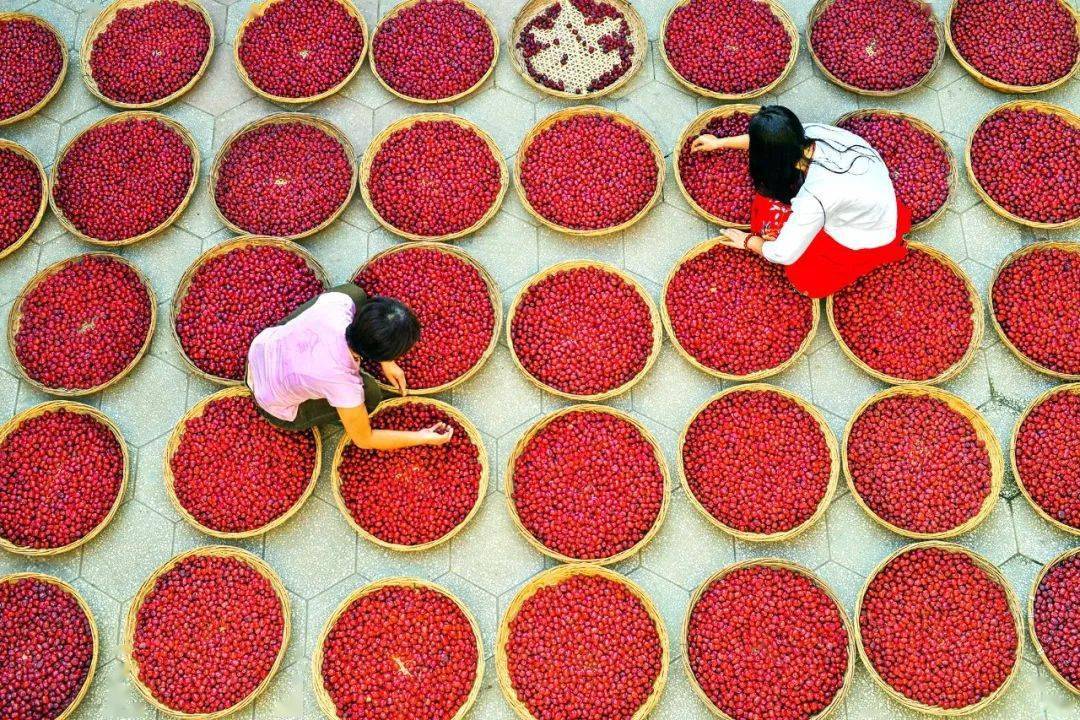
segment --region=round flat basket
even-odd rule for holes
[[[1023,622],[1019,602],[1008,581],[996,566],[977,553],[955,543],[929,540],[907,545],[896,551],[880,563],[867,578],[857,597],[854,614],[857,646],[862,663],[875,683],[890,698],[904,708],[936,717],[953,717],[972,714],[987,707],[1003,696],[1016,678],[1022,664]],[[1004,590],[1015,627],[1018,641],[1014,666],[1007,679],[994,691],[975,704],[960,709],[950,709],[926,705],[910,699],[893,689],[880,675],[869,660],[863,641],[861,626],[859,621],[866,592],[879,573],[898,557],[914,550],[938,549],[951,553],[958,553],[966,556],[996,584]]]
[[[368,147],[361,161],[359,169],[359,182],[361,195],[370,213],[384,228],[394,234],[411,241],[446,242],[458,239],[478,230],[489,222],[497,213],[504,199],[509,183],[509,178],[502,152],[492,138],[478,126],[470,121],[448,113],[436,112],[428,112],[407,117],[392,123],[374,138]],[[400,131],[406,130],[421,122],[451,122],[474,133],[484,141],[500,169],[500,189],[494,201],[483,216],[471,226],[459,231],[439,236],[428,236],[411,233],[393,226],[376,210],[368,187],[374,162],[379,152],[390,137]]]
[[[964,270],[946,254],[928,245],[916,242],[908,242],[909,249],[921,252],[948,267],[955,275],[963,280],[972,306],[971,318],[973,325],[972,334],[965,352],[959,360],[936,376],[925,380],[911,380],[892,376],[872,368],[851,350],[836,325],[834,307],[834,295],[830,295],[826,301],[826,313],[831,331],[844,355],[863,372],[883,382],[893,385],[936,385],[954,378],[968,366],[978,352],[983,335],[985,324],[983,303],[978,291]]]
[[[49,203],[54,214],[67,232],[87,243],[111,247],[130,245],[154,236],[162,232],[174,223],[184,211],[194,194],[199,178],[200,156],[198,146],[189,131],[177,121],[157,112],[141,110],[130,110],[110,115],[90,125],[69,141],[58,153],[51,169]],[[58,169],[72,145],[87,132],[102,126],[131,120],[155,120],[179,134],[192,153],[192,176],[184,198],[168,217],[156,227],[138,235],[115,242],[100,240],[87,235],[74,226],[59,207],[55,199]]]
[[[426,249],[451,255],[476,270],[487,288],[493,311],[495,322],[491,338],[483,354],[471,368],[459,377],[441,385],[429,388],[409,389],[409,396],[419,396],[436,395],[450,390],[464,383],[474,376],[487,362],[497,346],[502,330],[501,326],[503,314],[501,295],[498,285],[482,265],[465,251],[455,246],[434,242],[421,241],[404,245],[394,245],[375,254],[362,264],[350,277],[355,278],[378,259],[401,252],[416,249]],[[396,392],[395,388],[376,378],[380,387],[387,391]]]
[[[499,686],[507,702],[520,720],[538,720],[518,698],[510,676],[508,650],[511,622],[515,619],[525,603],[542,588],[553,586],[577,576],[591,576],[600,577],[618,584],[631,593],[642,605],[652,620],[660,640],[662,651],[661,667],[648,698],[633,716],[633,720],[643,720],[650,715],[659,703],[667,678],[670,663],[669,638],[662,616],[650,597],[633,581],[601,565],[585,564],[559,565],[537,574],[518,591],[505,612],[499,626],[495,649],[495,659]]]
[[[35,23],[48,30],[55,38],[60,47],[62,58],[61,69],[54,83],[48,93],[29,109],[8,118],[0,118],[0,126],[12,124],[27,119],[39,111],[59,92],[67,73],[69,61],[67,44],[60,32],[48,21],[35,15],[24,12],[0,12],[0,22],[23,20]]]
[[[1069,682],[1051,662],[1046,654],[1044,647],[1036,631],[1034,617],[1036,596],[1043,581],[1049,572],[1058,565],[1080,554],[1080,548],[1073,548],[1058,555],[1043,567],[1035,578],[1027,603],[1028,630],[1031,641],[1043,663],[1053,677],[1074,695],[1080,695],[1080,688]]]
[[[263,236],[245,235],[212,247],[201,254],[187,269],[181,278],[171,304],[170,327],[177,349],[191,372],[198,376],[217,384],[228,386],[242,385],[243,381],[220,377],[206,372],[199,368],[188,355],[176,331],[176,323],[181,306],[187,295],[195,275],[208,261],[227,254],[232,251],[254,247],[275,247],[292,253],[302,258],[307,265],[320,280],[325,288],[328,284],[328,278],[323,268],[309,252],[288,240]]]
[[[741,561],[728,566],[717,572],[701,584],[692,594],[682,627],[683,666],[693,691],[715,717],[725,720],[735,720],[712,702],[698,682],[691,666],[688,652],[691,617],[695,608],[711,585],[735,571],[758,567],[787,570],[807,578],[833,602],[841,618],[848,637],[847,650],[847,666],[842,686],[828,706],[810,720],[822,720],[832,714],[843,702],[853,683],[856,660],[856,635],[852,622],[835,592],[821,579],[807,568],[792,562],[777,558],[759,558]]]
[[[626,115],[597,106],[583,105],[560,110],[549,115],[534,126],[523,139],[515,159],[514,180],[517,193],[522,204],[532,217],[545,226],[562,234],[581,237],[598,237],[613,234],[627,229],[646,216],[662,196],[666,167],[665,156],[653,137],[642,127]],[[533,141],[541,134],[560,121],[576,116],[601,116],[610,118],[616,122],[634,129],[645,139],[653,153],[657,168],[657,177],[656,186],[652,196],[634,217],[617,225],[596,230],[568,228],[551,221],[539,214],[529,201],[521,178],[522,169],[526,154]]]
[[[989,208],[1003,218],[1035,229],[1056,230],[1080,225],[1080,216],[1058,223],[1045,223],[1024,218],[1014,214],[1007,210],[990,197],[977,178],[973,169],[971,153],[975,135],[988,119],[1001,111],[1010,110],[1035,111],[1058,117],[1080,131],[1080,116],[1062,107],[1048,103],[1028,100],[1019,100],[1003,104],[985,114],[974,127],[968,138],[965,151],[965,162],[969,181],[976,193]]]
[[[993,430],[979,412],[961,398],[938,388],[927,385],[902,385],[888,388],[869,397],[853,412],[845,428],[841,444],[841,458],[844,475],[851,494],[859,506],[875,523],[903,537],[919,540],[942,540],[956,537],[972,530],[981,524],[992,512],[998,500],[1004,482],[1004,463],[1000,444]],[[953,529],[935,533],[922,533],[899,527],[882,518],[868,506],[856,488],[848,459],[848,446],[851,433],[856,422],[865,412],[882,400],[899,396],[927,397],[944,402],[949,408],[969,421],[979,439],[985,446],[989,459],[991,471],[990,490],[978,513]]]
[[[172,458],[179,448],[186,430],[187,423],[203,415],[209,405],[223,399],[235,397],[252,398],[251,391],[242,386],[231,386],[220,390],[204,398],[186,412],[175,425],[164,450],[163,469],[163,477],[167,494],[173,507],[182,518],[197,530],[210,536],[221,539],[239,539],[256,537],[284,524],[298,512],[313,492],[321,470],[322,448],[321,434],[318,427],[313,427],[309,430],[313,434],[315,446],[315,462],[310,478],[302,494],[286,512],[265,525],[248,531],[230,532],[214,530],[200,523],[181,503],[175,489],[175,477],[172,470]]]
[[[91,61],[95,42],[100,35],[105,32],[120,11],[142,7],[156,0],[116,0],[101,11],[85,34],[80,54],[82,79],[88,90],[101,101],[116,108],[129,109],[147,109],[161,107],[177,99],[189,91],[205,75],[215,48],[215,34],[213,20],[198,0],[169,0],[197,11],[202,17],[210,33],[209,45],[198,70],[184,86],[166,96],[159,99],[141,103],[128,103],[113,99],[104,94],[92,76]]]
[[[117,383],[132,371],[149,349],[156,328],[157,310],[157,299],[150,282],[136,266],[127,260],[113,253],[99,252],[90,252],[59,261],[40,270],[21,290],[13,303],[9,313],[7,335],[8,350],[14,366],[18,371],[22,379],[41,392],[61,397],[78,397],[96,393]],[[125,368],[110,380],[97,386],[83,389],[53,388],[47,386],[31,377],[18,359],[16,351],[16,338],[21,325],[25,300],[41,283],[55,274],[77,263],[93,257],[107,258],[127,267],[136,275],[147,292],[150,303],[150,321],[146,337],[140,349]]]
[[[324,684],[322,673],[324,658],[324,647],[330,633],[345,612],[357,601],[364,597],[382,589],[394,587],[429,590],[437,593],[452,601],[467,619],[471,627],[477,646],[476,676],[467,699],[450,720],[463,720],[468,714],[475,702],[483,685],[485,658],[482,636],[478,623],[469,608],[449,591],[440,585],[422,579],[401,577],[392,577],[370,583],[356,590],[340,603],[335,611],[325,624],[314,647],[312,654],[312,683],[318,705],[326,717],[336,720],[341,717]]]
[[[249,706],[269,685],[282,664],[289,643],[291,628],[290,600],[287,591],[276,572],[260,558],[242,549],[227,546],[211,545],[178,554],[157,569],[148,577],[132,600],[126,615],[120,650],[130,681],[145,701],[167,717],[195,720],[217,720]],[[273,589],[280,603],[283,619],[283,627],[281,645],[271,669],[256,688],[247,696],[229,708],[209,714],[188,714],[171,709],[158,700],[140,678],[139,664],[134,657],[134,638],[139,612],[144,602],[156,586],[159,579],[179,564],[193,557],[210,557],[234,559],[246,564],[266,579]]]
[[[581,402],[598,402],[618,396],[628,391],[647,374],[657,359],[662,345],[663,335],[659,313],[653,300],[640,284],[627,273],[612,265],[599,261],[575,260],[558,263],[538,272],[526,281],[510,306],[506,322],[506,340],[513,362],[521,373],[539,388],[557,396]],[[653,343],[644,365],[637,375],[619,387],[604,392],[591,395],[577,395],[562,391],[541,381],[526,370],[516,351],[512,335],[513,321],[522,300],[532,287],[556,274],[572,270],[586,268],[597,268],[617,277],[632,287],[648,307],[653,333]]]
[[[1045,520],[1061,530],[1075,536],[1080,536],[1080,529],[1067,524],[1056,518],[1036,503],[1027,487],[1023,476],[1017,463],[1016,448],[1019,433],[1024,423],[1033,410],[1049,399],[1060,394],[1071,393],[1075,395],[1080,395],[1080,383],[1071,383],[1056,386],[1042,393],[1032,401],[1020,416],[1014,426],[1010,444],[1010,462],[1014,479],[1024,497],[1035,512]],[[0,439],[2,439],[2,432],[0,432]]]
[[[12,141],[0,138],[0,151],[10,151],[30,161],[36,167],[41,183],[41,195],[37,212],[29,227],[18,239],[7,247],[0,250],[0,260],[17,251],[33,234],[42,221],[49,199],[49,177],[41,163],[34,154],[24,147]]]
[[[488,457],[479,431],[465,415],[447,403],[431,398],[421,398],[409,396],[385,400],[370,414],[372,418],[389,409],[412,403],[424,404],[433,407],[449,416],[463,428],[472,443],[478,449],[478,461],[481,467],[476,501],[471,509],[458,525],[441,537],[433,541],[416,545],[390,543],[377,537],[362,527],[355,521],[346,504],[342,492],[343,479],[340,472],[346,450],[352,442],[347,433],[343,433],[334,453],[331,471],[331,481],[335,504],[352,529],[365,539],[381,547],[401,552],[420,552],[432,549],[447,542],[463,530],[477,513],[486,495],[490,471]]]

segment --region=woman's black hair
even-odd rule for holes
[[[346,329],[346,341],[350,349],[366,360],[380,362],[396,360],[410,350],[420,338],[420,323],[412,311],[404,304],[394,299],[376,296],[368,299],[358,310],[353,320]]]

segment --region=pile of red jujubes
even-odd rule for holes
[[[182,560],[159,578],[138,609],[133,641],[132,659],[137,663],[138,678],[160,703],[175,711],[191,714],[209,714],[223,711],[242,701],[256,689],[272,669],[282,644],[285,620],[281,602],[269,580],[248,563],[238,558],[194,556]]]
[[[788,531],[800,526],[810,519],[826,496],[832,469],[832,460],[824,433],[813,416],[793,400],[771,391],[738,391],[716,399],[700,412],[689,425],[681,451],[686,480],[691,492],[712,516],[725,525],[739,531],[767,535]]]
[[[847,461],[855,489],[871,511],[884,520],[905,530],[926,534],[950,531],[977,515],[991,493],[992,471],[988,449],[978,435],[971,421],[937,398],[926,396],[899,395],[882,399],[865,410],[852,424],[847,445]]]
[[[495,43],[484,17],[458,0],[422,0],[415,4],[402,9],[382,23],[372,40],[372,62],[379,75],[388,86],[407,97],[428,100],[442,100],[469,90],[487,73],[495,56]]]
[[[913,247],[904,259],[878,268],[833,296],[833,319],[841,339],[854,355],[876,371],[892,377],[915,382],[935,378],[963,359],[973,339],[974,329],[974,307],[965,281],[943,262]]]
[[[149,339],[152,305],[148,290],[134,270],[126,264],[112,257],[91,255],[75,261],[40,282],[23,300],[20,306],[20,321],[14,340],[15,356],[29,377],[47,387],[56,389],[85,390],[105,384],[127,369]]]
[[[1025,356],[1041,366],[1069,375],[1080,374],[1080,305],[1077,301],[1080,284],[1080,253],[1053,248],[1035,250],[1015,259],[1002,269],[991,291],[992,308],[999,325],[1010,342]]]
[[[644,370],[653,346],[654,328],[648,305],[631,284],[614,273],[597,266],[564,270],[551,274],[526,289],[520,299],[510,327],[513,351],[526,371],[541,382],[564,393],[586,396],[612,391],[628,383]]]
[[[0,252],[18,241],[30,228],[38,214],[44,189],[41,176],[35,164],[28,158],[10,149],[0,147]]]
[[[250,22],[242,31],[237,52],[241,64],[253,84],[264,92],[278,97],[295,98],[311,97],[326,92],[342,82],[359,62],[366,42],[362,25],[338,0],[279,0],[268,7],[264,13]]]
[[[1029,0],[1019,3],[1008,0],[957,0],[952,11],[951,30],[953,42],[963,58],[985,76],[1006,84],[1021,86],[1036,86],[1050,83],[1066,75],[1074,65],[1080,52],[1075,19],[1066,5],[1058,0]]]
[[[977,703],[998,689],[1006,681],[1018,659],[1019,639],[1005,590],[970,558],[959,551],[921,547],[897,556],[868,583],[863,600],[859,620],[863,646],[872,667],[890,687],[909,699],[930,706],[956,710]]]
[[[404,303],[416,314],[421,326],[420,339],[414,347],[397,361],[404,372],[412,389],[426,389],[444,385],[460,377],[477,365],[492,342],[496,320],[489,289],[477,268],[452,253],[429,248],[406,248],[382,256],[367,264],[354,280],[368,295],[394,298]],[[365,370],[385,381],[378,364],[365,361]]]
[[[707,152],[691,152],[691,147],[696,138],[702,135],[710,135],[722,138],[747,134],[752,115],[740,112],[712,119],[697,136],[688,138],[680,150],[678,160],[678,170],[684,187],[697,204],[709,213],[731,223],[742,225],[749,225],[754,192],[754,186],[749,171],[749,153],[743,150],[725,149]]]
[[[242,380],[247,362],[247,354],[252,341],[264,329],[281,321],[302,304],[323,292],[322,282],[303,257],[286,249],[269,246],[253,246],[235,249],[207,260],[194,274],[187,291],[180,303],[175,322],[176,333],[185,354],[199,369],[211,375],[232,380]]]
[[[947,152],[933,135],[917,127],[905,118],[885,113],[874,113],[851,118],[838,125],[863,138],[881,155],[888,169],[898,198],[911,209],[913,223],[919,223],[928,219],[947,202],[950,190],[951,163]]]
[[[14,117],[34,107],[52,90],[63,68],[63,50],[56,37],[44,26],[28,19],[16,18],[0,19],[0,121]]]
[[[663,648],[656,626],[642,602],[627,588],[614,580],[599,576],[575,575],[556,584],[542,587],[526,600],[510,623],[506,650],[509,675],[516,696],[538,720],[573,718],[581,720],[630,720],[651,695],[662,668]]]
[[[786,568],[754,566],[735,570],[710,583],[692,609],[688,625],[687,654],[695,680],[714,705],[735,720],[809,720],[825,710],[842,689],[848,666],[849,637],[841,611],[833,600],[807,576]]]
[[[50,720],[59,717],[75,700],[92,667],[94,644],[90,620],[75,598],[59,586],[34,578],[24,578],[0,583],[0,716],[13,720],[30,719]]]
[[[792,40],[784,25],[767,3],[759,0],[691,0],[672,12],[663,39],[664,47],[670,64],[679,75],[692,84],[714,92],[729,94],[747,94],[768,86],[783,74],[791,56]]]
[[[334,704],[338,717],[351,720],[395,720],[399,718],[424,718],[428,720],[451,720],[467,700],[475,683],[478,660],[477,639],[468,618],[453,600],[434,589],[402,586],[386,586],[373,591],[353,601],[335,622],[324,641],[321,671],[323,685]]]
[[[515,461],[513,469],[513,502],[522,524],[543,545],[562,555],[582,560],[606,559],[632,548],[646,536],[655,523],[663,505],[665,490],[663,473],[649,440],[629,421],[605,412],[574,411],[553,419],[531,438]]]
[[[264,125],[245,132],[230,144],[221,161],[214,193],[215,202],[225,217],[235,225],[250,233],[283,237],[300,234],[318,226],[330,217],[347,201],[353,182],[351,161],[339,140],[320,128],[302,122],[289,122]]]
[[[1052,395],[1031,409],[1018,430],[1015,439],[1015,460],[1018,479],[1034,502],[1050,516],[1071,527],[1080,529],[1080,394],[1064,389]]]
[[[439,540],[459,526],[467,517],[479,500],[479,487],[482,470],[478,449],[464,428],[446,412],[428,402],[410,402],[381,410],[371,418],[372,428],[405,431],[419,431],[441,422],[453,428],[453,437],[448,443],[438,446],[419,446],[388,452],[361,449],[351,444],[345,450],[338,471],[341,477],[340,494],[352,518],[359,526],[378,539],[396,545],[421,545]]]
[[[829,5],[813,26],[809,39],[818,58],[831,74],[850,86],[870,91],[900,91],[914,86],[932,70],[939,46],[931,9],[913,0],[838,0]]]
[[[578,230],[602,230],[620,225],[632,219],[645,208],[656,191],[659,178],[657,163],[647,138],[637,129],[606,115],[578,115],[559,120],[536,136],[526,148],[520,178],[528,203],[540,216],[562,227]]]
[[[682,264],[670,280],[664,300],[674,335],[682,348],[705,366],[727,374],[741,376],[777,367],[789,359],[797,352],[813,329],[814,301],[796,291],[787,280],[782,267],[769,263],[752,253],[718,245]]]
[[[970,147],[971,167],[981,187],[999,205],[1012,214],[1028,220],[1051,224],[1072,221],[1080,216],[1080,129],[1060,117],[1036,109],[1003,109],[992,115],[976,129]]]
[[[497,200],[502,188],[501,170],[498,160],[483,138],[473,130],[448,120],[417,122],[392,134],[378,149],[373,159],[367,185],[372,204],[379,216],[393,227],[405,232],[427,237],[436,237],[465,231],[479,222]]]
[[[162,99],[182,89],[198,72],[210,48],[210,29],[203,16],[196,8],[171,0],[153,0],[145,5],[119,9],[104,31],[94,39],[89,61],[92,77],[102,94],[111,99],[126,103],[147,103]]]
[[[316,445],[312,431],[296,432],[278,428],[260,415],[253,400],[247,396],[223,397],[208,404],[201,415],[186,422],[180,443],[170,459],[175,493],[181,505],[203,526],[219,532],[235,533],[252,531],[264,527],[290,510],[299,500],[310,483],[316,460]]]
[[[155,229],[164,223],[184,201],[193,180],[193,152],[179,132],[155,119],[129,118],[95,127],[83,133],[70,145],[57,167],[53,196],[57,206],[69,222],[85,235],[103,242],[120,242]]]
[[[1073,554],[1055,565],[1046,572],[1035,593],[1033,621],[1037,638],[1049,663],[1074,687],[1080,689],[1080,643],[1076,640],[1080,632],[1080,555]]]

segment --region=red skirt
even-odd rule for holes
[[[895,239],[882,247],[856,250],[843,246],[821,229],[806,250],[794,263],[785,267],[788,279],[797,290],[812,298],[826,297],[846,287],[878,267],[904,258],[908,252],[904,235],[911,230],[911,211],[897,200],[898,219]],[[755,194],[751,210],[751,231],[755,234],[776,237],[792,212],[791,206]]]

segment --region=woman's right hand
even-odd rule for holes
[[[691,146],[691,152],[708,152],[723,149],[725,145],[723,140],[712,135],[704,134],[694,140]]]
[[[422,445],[437,446],[448,443],[453,438],[453,428],[446,423],[440,422],[417,432]]]

